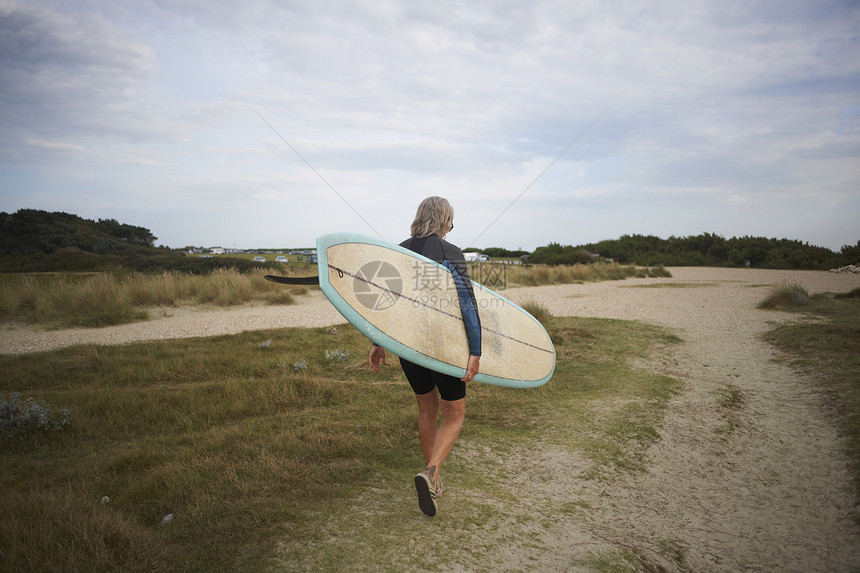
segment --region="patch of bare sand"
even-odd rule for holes
[[[103,328],[86,328],[55,330],[48,331],[21,325],[0,327],[0,354],[30,353],[55,349],[77,344],[124,344],[132,342],[233,334],[246,331],[296,327],[317,327],[343,323],[344,319],[325,298],[320,290],[311,290],[308,294],[295,297],[295,305],[248,305],[229,309],[220,308],[174,307],[152,310],[148,321]]]

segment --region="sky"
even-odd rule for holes
[[[696,1],[534,0],[332,1],[117,0],[0,1],[0,212],[27,208],[72,213],[88,219],[113,219],[152,230],[160,246],[311,247],[319,234],[349,231],[397,242],[406,238],[419,201],[434,194],[447,198],[455,209],[455,228],[446,238],[460,247],[531,249],[551,243],[580,245],[631,234],[683,237],[707,233],[794,239],[835,250],[860,241],[860,5],[856,0]]]

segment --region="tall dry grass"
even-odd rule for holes
[[[277,305],[293,304],[294,296],[307,293],[307,287],[277,285],[264,279],[267,270],[259,269],[244,274],[232,269],[218,269],[207,276],[173,271],[154,275],[144,274],[117,275],[109,273],[82,275],[61,274],[4,276],[0,282],[0,321],[19,321],[59,328],[81,326],[95,328],[147,319],[147,309],[168,306],[201,305],[232,306],[253,302]],[[565,266],[531,265],[506,267],[507,286],[534,286],[608,280],[620,280],[630,277],[671,276],[663,267],[647,268],[621,265],[617,263],[595,263]],[[282,272],[288,274],[310,272],[306,269],[284,268]],[[472,266],[473,276],[479,276],[477,267]]]
[[[538,286],[552,284],[563,284],[611,280],[621,280],[628,278],[671,277],[671,273],[663,267],[639,267],[627,265],[621,265],[615,262],[611,263],[598,262],[591,264],[559,265],[512,265],[507,268],[507,280],[508,286]]]
[[[20,321],[57,327],[95,327],[126,323],[147,318],[147,308],[168,306],[201,305],[231,306],[252,302],[283,305],[294,303],[293,296],[307,293],[305,287],[287,287],[266,281],[264,269],[244,274],[231,269],[219,269],[209,275],[196,275],[169,271],[158,275],[131,274],[121,275],[102,273],[85,276],[75,275],[24,275],[4,280],[0,286],[0,321]]]
[[[131,304],[118,279],[109,274],[96,274],[83,277],[66,278],[60,275],[43,278],[23,276],[16,282],[5,281],[0,290],[0,318],[7,321],[20,320],[32,323],[45,323],[63,327],[81,326],[88,327],[98,327],[124,323],[145,318],[145,312]]]
[[[759,304],[759,308],[764,309],[784,309],[807,304],[810,302],[810,295],[802,285],[795,283],[780,282],[772,287],[767,297]]]

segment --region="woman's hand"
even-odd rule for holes
[[[385,351],[381,346],[377,346],[373,345],[371,349],[369,357],[369,363],[374,372],[379,372],[380,367],[380,363],[387,366],[386,356]]]
[[[475,375],[479,373],[480,356],[470,355],[468,360],[467,367],[466,375],[461,379],[465,382],[470,382],[474,380]]]

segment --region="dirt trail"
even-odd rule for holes
[[[581,462],[560,451],[529,451],[531,464],[523,464],[521,506],[537,516],[548,503],[563,503],[572,493],[588,502],[590,519],[572,518],[536,532],[527,542],[497,548],[497,570],[574,571],[587,555],[626,547],[653,565],[672,571],[846,571],[860,570],[860,529],[851,517],[858,515],[846,461],[834,428],[814,389],[815,383],[792,369],[761,337],[775,322],[793,320],[790,314],[756,310],[770,285],[783,281],[799,282],[810,292],[844,292],[860,286],[860,275],[740,269],[672,268],[672,279],[630,279],[618,282],[511,289],[504,294],[516,302],[537,298],[555,315],[639,320],[668,327],[685,341],[649,367],[687,382],[684,392],[672,401],[659,441],[649,452],[649,472],[617,481],[605,490],[591,491],[577,476]],[[291,326],[323,326],[344,321],[319,293],[312,293],[291,307],[255,307],[222,311],[167,310],[168,316],[144,323],[106,329],[42,332],[27,328],[0,328],[0,353],[34,352],[78,343],[113,344],[150,339],[210,335]],[[726,398],[736,399],[738,408],[720,405]],[[482,569],[485,565],[462,563],[463,570]]]
[[[344,319],[325,298],[321,291],[317,290],[295,297],[296,304],[284,306],[250,305],[226,309],[222,308],[172,307],[150,310],[151,321],[95,329],[89,328],[69,329],[48,331],[22,325],[0,326],[0,354],[29,353],[55,349],[77,344],[123,344],[132,342],[233,334],[246,331],[292,327],[317,327],[343,323]]]

